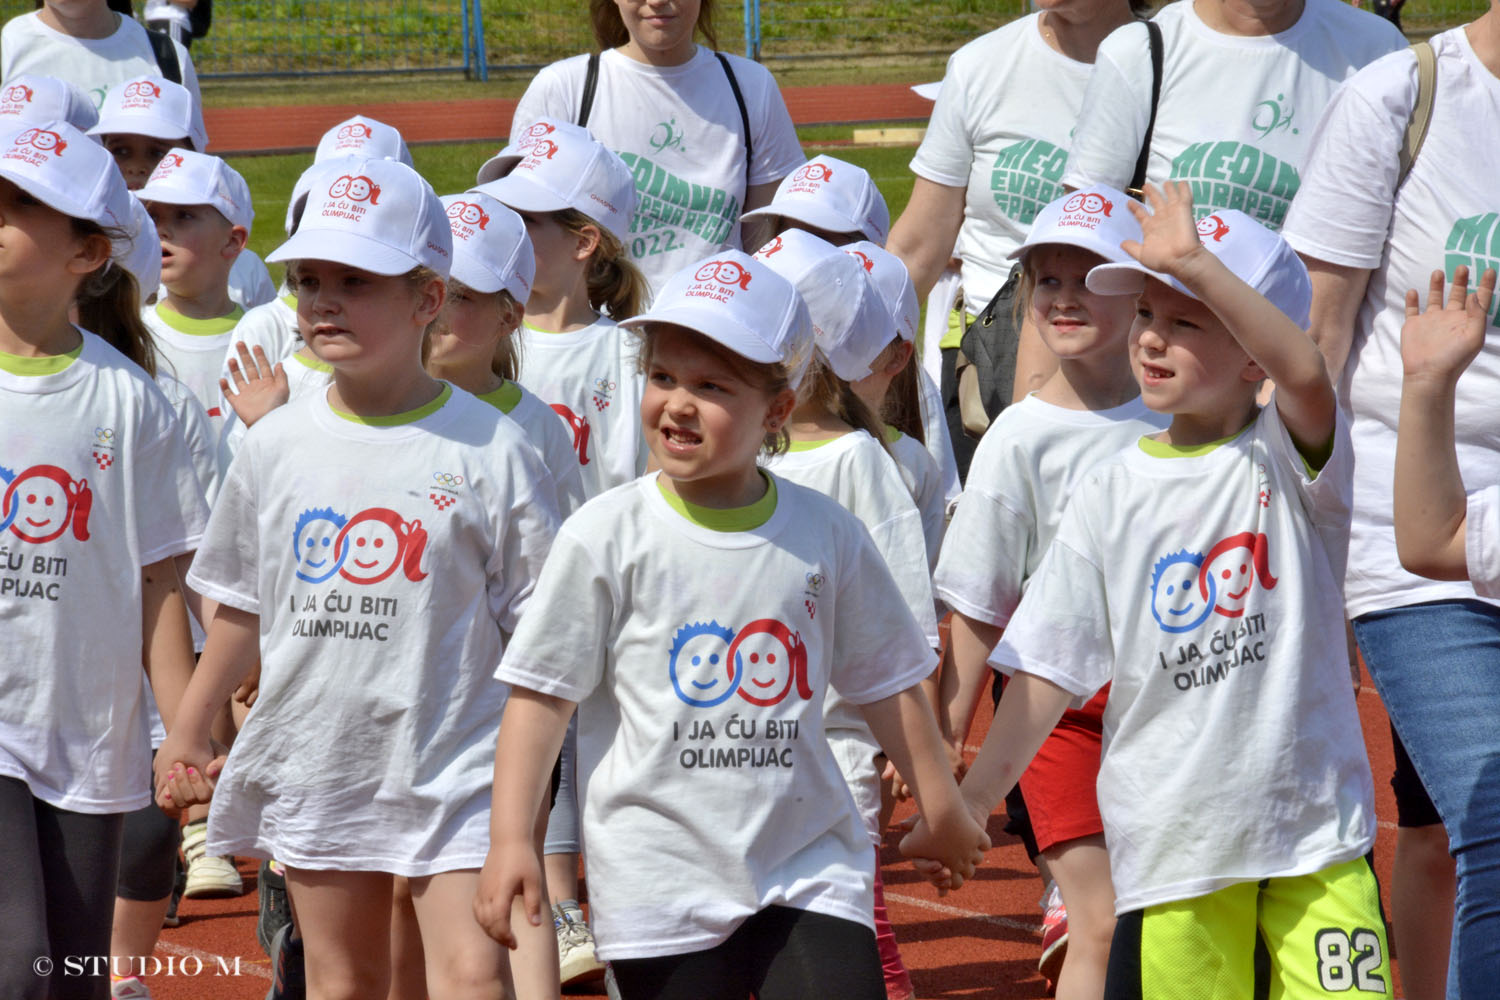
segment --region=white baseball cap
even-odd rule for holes
[[[194,150],[203,150],[207,144],[207,136],[194,120],[192,95],[187,89],[160,76],[145,75],[110,86],[100,109],[98,123],[88,131],[90,135],[132,134],[179,141],[186,138]]]
[[[74,84],[54,77],[28,74],[23,74],[11,78],[0,86],[0,120],[14,118],[34,125],[56,120],[64,120],[85,132],[96,124],[99,116],[90,97]]]
[[[1310,326],[1311,283],[1306,266],[1284,238],[1241,211],[1229,209],[1208,215],[1196,224],[1200,242],[1233,273],[1269,301],[1305,331]],[[1086,283],[1089,290],[1101,294],[1135,294],[1141,291],[1148,275],[1193,298],[1198,298],[1174,278],[1148,269],[1135,260],[1127,262],[1098,265],[1087,274]]]
[[[142,302],[159,288],[161,279],[161,267],[162,253],[158,232],[144,204],[135,193],[131,191],[132,215],[127,227],[130,241],[129,250],[117,259],[120,266],[134,276],[140,291]]]
[[[131,197],[110,153],[80,130],[61,120],[34,125],[13,120],[0,127],[0,175],[53,209],[71,217],[91,221],[105,227],[128,232],[132,214]],[[121,242],[112,250],[118,259],[129,247]]]
[[[801,230],[787,230],[762,247],[754,256],[792,283],[807,304],[816,343],[837,376],[846,381],[855,381],[871,375],[871,363],[896,336],[895,321],[861,263],[820,238]]]
[[[452,237],[444,207],[428,183],[413,169],[393,160],[358,158],[332,161],[347,170],[334,176],[331,170],[319,174],[320,186],[309,195],[296,233],[266,258],[270,262],[304,259],[332,261],[386,276],[403,274],[420,265],[448,278],[452,260]]]
[[[314,163],[334,158],[348,156],[392,159],[413,167],[412,158],[401,134],[396,128],[371,118],[356,115],[331,127],[320,139],[314,155]]]
[[[882,244],[887,240],[890,228],[889,210],[883,197],[867,171],[857,165],[825,155],[820,155],[811,159],[780,181],[771,204],[742,214],[742,218],[777,215],[796,220],[830,233],[860,233],[871,242]]]
[[[254,216],[251,193],[243,177],[219,157],[182,148],[176,148],[168,152],[157,165],[144,187],[137,192],[139,198],[145,201],[179,205],[210,205],[232,224],[250,230]]]
[[[791,283],[762,262],[736,250],[728,249],[681,269],[667,280],[648,313],[621,321],[620,327],[634,329],[657,323],[676,325],[698,332],[740,356],[758,363],[786,365],[792,388],[799,386],[813,353],[814,339],[810,317],[803,299]]]
[[[632,172],[620,157],[594,138],[588,131],[565,121],[543,118],[533,123],[523,135],[485,164],[478,172],[479,190],[518,211],[544,213],[572,208],[594,220],[621,242],[627,241],[637,200]]]
[[[920,321],[920,304],[906,265],[899,257],[867,240],[842,247],[843,252],[854,257],[863,267],[870,281],[874,284],[893,319],[896,335],[907,341],[915,340]]]
[[[492,293],[504,290],[523,306],[530,296],[535,274],[534,250],[520,215],[482,192],[471,191],[464,194],[444,196],[442,200],[453,238],[453,259],[451,277],[480,293]]]
[[[1050,202],[1037,212],[1032,226],[1024,242],[1008,255],[1009,259],[1019,258],[1033,246],[1044,244],[1066,244],[1094,252],[1111,262],[1127,262],[1133,259],[1120,246],[1126,240],[1139,241],[1142,237],[1141,227],[1129,207],[1130,197],[1123,192],[1105,185],[1093,185],[1067,194]]]

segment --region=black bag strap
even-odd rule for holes
[[[588,57],[583,91],[576,123],[581,127],[586,127],[595,95],[597,85],[600,59],[600,53],[592,52]]]
[[[162,76],[173,83],[182,84],[182,68],[173,42],[169,34],[151,29],[145,29],[157,64]]]
[[[1152,82],[1150,112],[1147,125],[1130,185],[1126,191],[1137,198],[1141,197],[1146,176],[1162,83],[1164,55],[1162,30],[1154,21],[1146,20],[1145,25],[1147,30],[1152,68]]]
[[[189,12],[189,21],[192,38],[203,38],[209,33],[212,21],[212,0],[197,0],[196,4]]]
[[[721,52],[715,50],[714,54],[720,63],[730,85],[740,116],[744,138],[746,163],[745,191],[749,194],[751,170],[753,163],[753,145],[747,107],[740,87],[727,57]]]

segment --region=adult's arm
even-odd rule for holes
[[[1371,269],[1336,264],[1303,254],[1303,259],[1308,268],[1312,290],[1309,332],[1322,354],[1331,380],[1335,386],[1339,383],[1351,348],[1355,322],[1371,273]]]
[[[886,247],[905,263],[915,286],[919,300],[925,300],[950,259],[964,220],[966,189],[942,184],[918,176],[915,180],[911,198],[892,229]]]

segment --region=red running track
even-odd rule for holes
[[[1039,952],[1040,884],[1018,841],[1000,831],[1004,817],[996,817],[989,826],[994,846],[979,873],[964,888],[941,899],[895,851],[895,837],[889,838],[883,854],[887,904],[921,1000],[1037,1000],[1046,996],[1035,968]],[[203,970],[199,975],[157,976],[148,981],[156,1000],[262,1000],[269,985],[269,969],[254,937],[254,864],[241,863],[248,893],[230,901],[184,900],[181,926],[163,933],[156,957],[187,963],[190,971],[201,961]],[[1367,676],[1358,703],[1374,775],[1380,826],[1374,860],[1389,902],[1388,885],[1395,838],[1395,806],[1388,780],[1392,766],[1392,748],[1386,714]],[[987,705],[972,738],[977,744],[989,723]],[[237,962],[238,974],[219,975],[221,959],[232,970]],[[600,988],[578,995],[603,995]]]
[[[293,105],[270,108],[205,108],[205,122],[210,138],[209,151],[219,156],[307,151],[315,148],[320,137],[331,125],[359,113],[397,127],[408,143],[504,140],[508,135],[517,100],[496,98],[459,101],[400,102],[353,105]],[[908,84],[881,84],[864,86],[784,87],[783,94],[794,122],[801,125],[928,119],[933,104],[915,95]]]

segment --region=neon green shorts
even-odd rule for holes
[[[1152,906],[1119,916],[1111,948],[1106,995],[1109,1000],[1297,1000],[1312,997],[1393,996],[1386,931],[1377,881],[1367,859],[1359,858],[1310,874],[1234,885],[1202,897]]]

